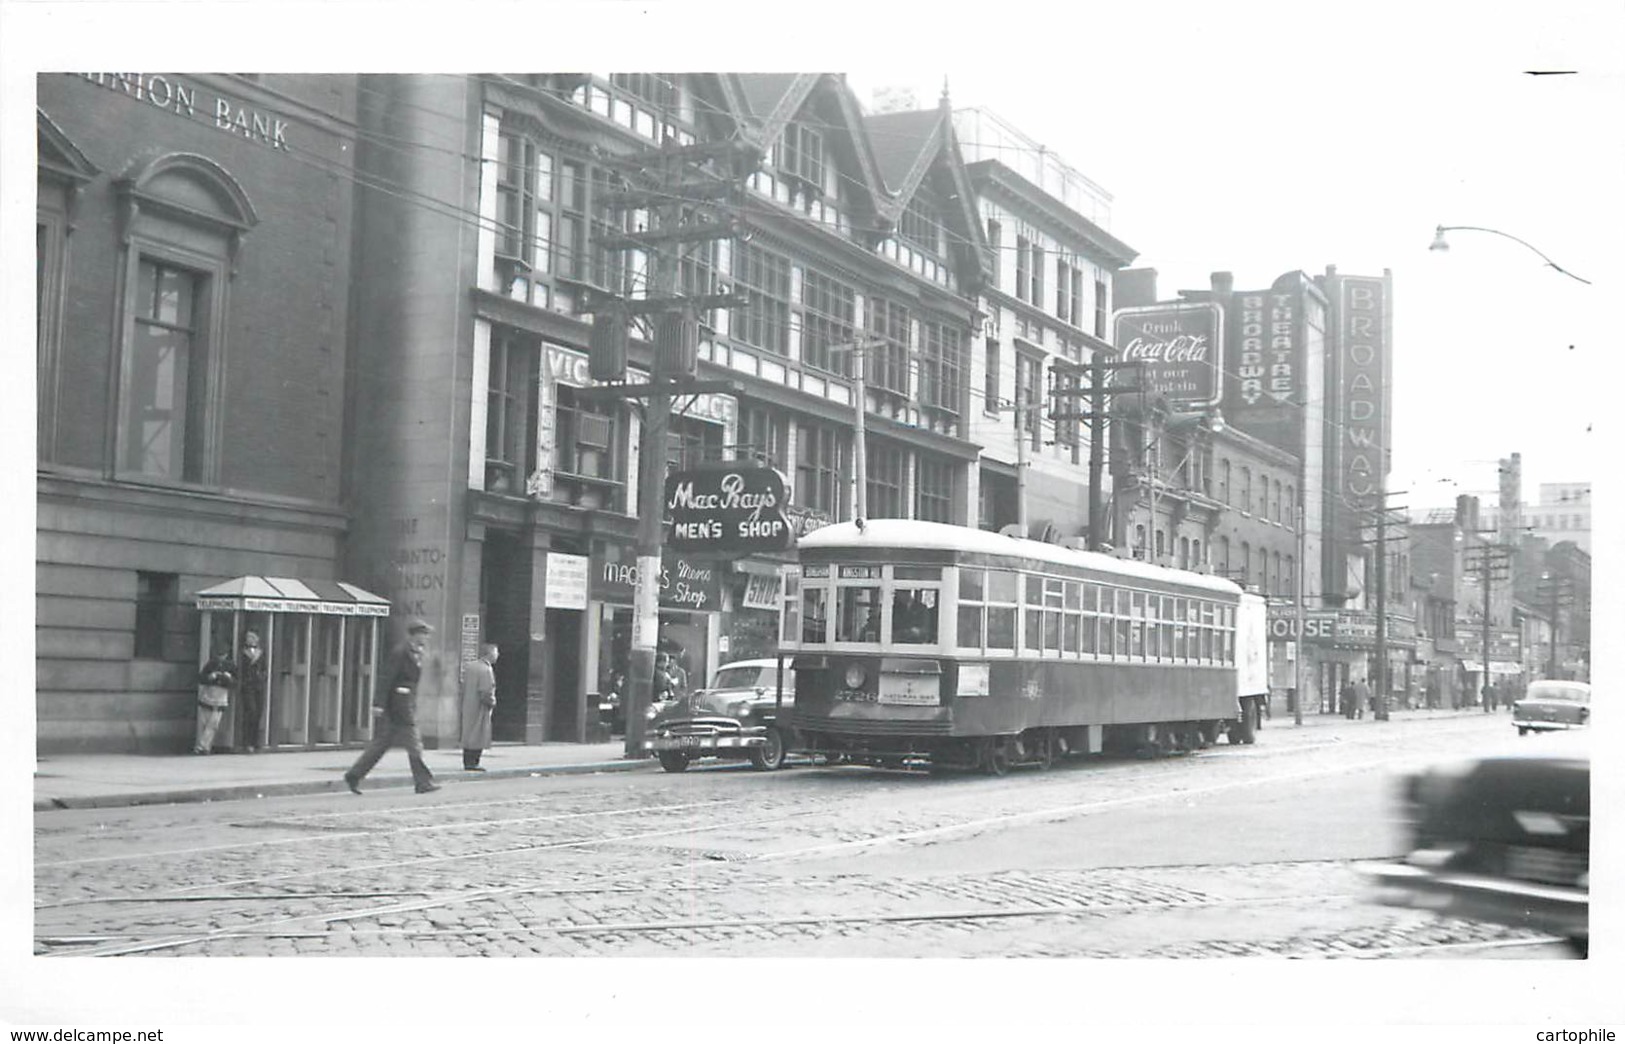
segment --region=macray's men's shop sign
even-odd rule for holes
[[[664,506],[669,525],[665,546],[693,554],[735,555],[786,550],[794,544],[795,534],[785,510],[787,499],[783,476],[773,469],[764,466],[726,464],[673,472],[665,479]]]

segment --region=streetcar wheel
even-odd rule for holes
[[[766,731],[766,746],[750,749],[749,756],[751,763],[756,770],[771,771],[781,768],[784,762],[785,749],[782,735],[777,728],[769,727]]]
[[[994,776],[1005,776],[1010,766],[1010,757],[1008,748],[1002,739],[990,740],[984,751],[983,760],[983,769],[985,773]]]
[[[1217,742],[1220,732],[1220,723],[1216,721],[1203,722],[1200,728],[1200,746],[1206,748]]]
[[[662,751],[657,755],[661,766],[666,772],[675,773],[684,771],[690,763],[689,755],[679,751]]]
[[[1037,751],[1037,765],[1040,770],[1048,770],[1053,767],[1055,759],[1055,737],[1047,733],[1039,737]]]

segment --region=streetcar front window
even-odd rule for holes
[[[894,590],[892,602],[892,639],[895,644],[920,644],[935,645],[938,641],[938,591],[934,588],[922,588],[914,589],[899,587]]]
[[[838,616],[836,641],[878,643],[881,638],[882,601],[880,586],[843,586],[838,589]]]

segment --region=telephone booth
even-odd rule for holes
[[[257,722],[240,719],[242,701],[235,695],[218,734],[217,745],[235,748],[308,748],[363,743],[372,737],[371,699],[379,660],[380,622],[390,614],[389,601],[348,583],[245,575],[199,591],[194,599],[201,616],[200,666],[218,647],[240,660],[245,632],[253,631],[260,636],[266,670],[266,694]]]

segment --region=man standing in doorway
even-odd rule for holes
[[[480,658],[466,665],[461,704],[461,741],[464,770],[480,772],[486,771],[479,764],[483,750],[491,746],[492,713],[496,702],[496,681],[493,667],[499,656],[499,648],[493,643],[485,643]]]
[[[400,745],[406,749],[417,793],[425,793],[440,789],[423,759],[423,747],[416,720],[417,689],[428,636],[434,630],[426,621],[415,617],[408,625],[406,642],[391,652],[381,675],[381,681],[374,707],[374,733],[371,741],[344,776],[345,783],[353,793],[361,794],[360,782],[392,745]]]
[[[247,630],[243,638],[243,648],[239,664],[239,704],[238,709],[241,737],[240,749],[249,754],[256,753],[260,742],[265,694],[267,686],[267,671],[260,636],[255,630]]]

